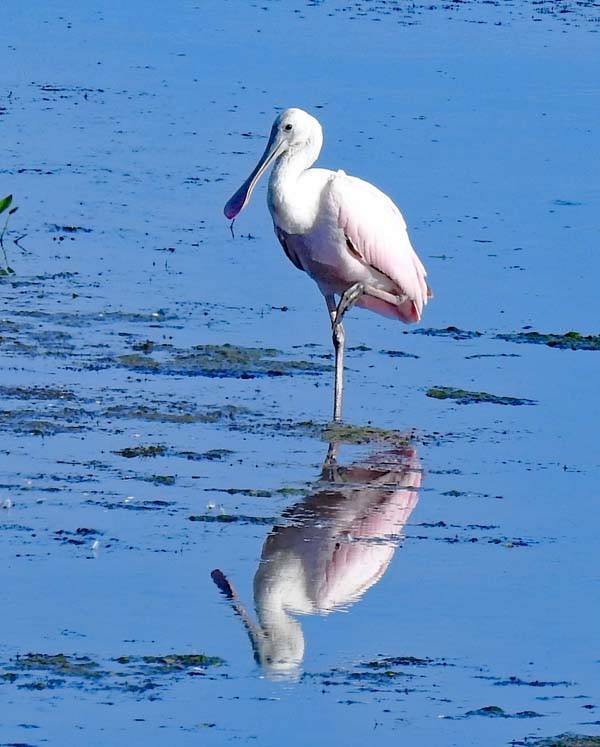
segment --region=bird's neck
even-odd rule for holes
[[[318,195],[311,191],[308,176],[310,167],[316,159],[316,155],[305,151],[284,153],[276,162],[270,177],[268,193],[268,204],[274,223],[288,234],[304,234],[312,228],[316,220],[318,209]]]

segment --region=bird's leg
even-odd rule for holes
[[[341,412],[343,389],[343,369],[344,347],[345,334],[343,326],[338,320],[338,313],[334,295],[326,293],[325,297],[330,317],[332,328],[332,336],[335,358],[334,400],[333,420],[338,423],[341,419]]]
[[[341,418],[343,387],[344,354],[345,350],[345,331],[341,322],[336,319],[332,325],[332,333],[335,355],[335,364],[334,409],[333,418],[334,422],[340,422]]]
[[[339,447],[339,443],[332,440],[329,444],[327,454],[322,466],[321,479],[328,482],[335,482],[335,472],[338,468],[337,461],[337,455]]]
[[[336,307],[334,296],[330,294],[325,296],[332,324],[332,335],[335,354],[334,412],[333,417],[334,422],[341,422],[341,417],[343,390],[343,375],[345,340],[345,332],[342,322],[342,317],[356,302],[365,291],[365,286],[358,282],[347,288]]]

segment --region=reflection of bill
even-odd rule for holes
[[[274,527],[264,543],[261,560],[254,579],[254,599],[259,625],[253,622],[239,601],[233,588],[220,570],[212,571],[212,577],[219,588],[231,601],[247,629],[257,661],[270,673],[293,674],[304,657],[304,638],[301,627],[292,614],[322,614],[351,605],[383,576],[402,537],[402,530],[416,504],[422,475],[415,450],[411,447],[394,448],[373,455],[362,463],[346,467],[336,463],[337,445],[332,444],[323,468],[322,477],[311,496],[287,509],[282,516],[283,525]]]

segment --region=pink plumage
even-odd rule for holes
[[[336,357],[334,420],[341,420],[342,377],[345,334],[340,320],[352,304],[407,323],[420,321],[425,306],[432,295],[427,285],[425,268],[411,245],[403,216],[389,197],[369,183],[344,173],[311,167],[319,155],[322,144],[322,128],[315,118],[300,109],[287,109],[275,119],[264,154],[248,178],[227,203],[224,210],[226,217],[233,218],[245,207],[260,176],[270,165],[274,164],[269,182],[268,203],[277,236],[290,262],[313,278],[324,296],[331,319]]]

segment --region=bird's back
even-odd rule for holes
[[[339,172],[330,184],[330,199],[338,213],[338,224],[354,250],[366,265],[393,282],[399,296],[404,296],[405,300],[401,305],[401,318],[405,321],[418,321],[430,295],[426,280],[426,271],[410,242],[405,221],[400,211],[390,198],[375,186],[361,179]]]
[[[354,282],[362,282],[367,288],[375,287],[390,294],[390,303],[367,293],[357,301],[357,305],[389,317],[409,322],[418,321],[430,293],[425,280],[426,271],[410,242],[403,216],[391,199],[377,188],[364,180],[347,175],[342,171],[335,172],[323,169],[308,169],[297,181],[298,194],[284,195],[277,206],[270,204],[276,234],[287,256],[296,267],[308,273],[316,282],[324,295],[341,294]],[[312,204],[310,220],[289,220],[295,203]],[[303,193],[305,200],[298,198]]]

